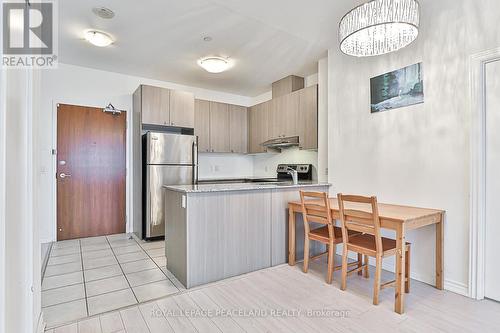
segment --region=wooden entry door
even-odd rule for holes
[[[103,113],[101,108],[96,108],[59,104],[57,111],[57,240],[104,235],[125,232],[126,222],[125,212],[126,184],[126,113],[117,114]]]

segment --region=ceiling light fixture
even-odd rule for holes
[[[210,73],[220,73],[225,71],[231,67],[231,65],[228,59],[222,57],[212,56],[210,57],[206,57],[198,61],[199,66],[200,66]]]
[[[344,54],[360,57],[373,56],[380,55],[396,51],[410,44],[417,38],[419,25],[420,7],[418,1],[414,0],[372,0],[353,9],[342,18],[339,25],[339,31],[340,49]]]
[[[89,30],[85,31],[85,39],[92,44],[99,47],[104,47],[108,46],[114,42],[112,38],[109,34],[102,32],[94,30]]]

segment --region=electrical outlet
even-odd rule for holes
[[[325,170],[325,175],[328,175],[328,167],[326,167]]]

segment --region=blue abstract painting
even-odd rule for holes
[[[413,65],[384,74],[378,76],[370,79],[371,109],[371,113],[383,111],[407,106],[422,103],[424,102],[423,77],[422,63],[418,63]]]

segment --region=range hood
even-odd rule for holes
[[[298,147],[299,145],[299,136],[292,136],[290,137],[278,138],[269,140],[261,144],[263,147],[281,150],[284,149],[292,147]]]

